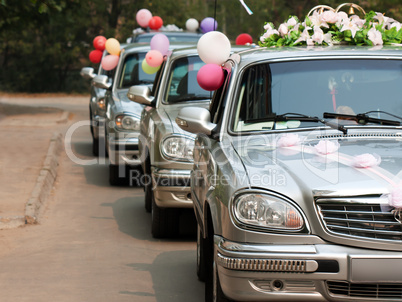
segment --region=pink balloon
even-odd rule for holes
[[[157,50],[152,50],[148,51],[145,58],[148,65],[152,67],[157,67],[161,65],[163,61],[163,55]]]
[[[115,55],[108,55],[104,57],[101,62],[101,65],[103,69],[108,71],[114,69],[117,65],[119,60],[119,56]]]
[[[150,43],[151,50],[158,50],[163,56],[168,54],[169,48],[170,43],[168,37],[164,34],[159,33],[155,35],[154,35],[151,40]]]
[[[222,67],[216,64],[206,64],[200,68],[197,74],[197,81],[201,88],[208,91],[212,91],[216,90],[221,87],[224,81],[224,73]]]
[[[142,9],[138,11],[136,15],[136,20],[137,22],[140,26],[145,28],[148,27],[149,21],[150,21],[152,17],[152,13],[148,10],[146,9]]]

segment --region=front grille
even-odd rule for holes
[[[382,301],[385,299],[402,299],[402,284],[400,283],[385,284],[369,283],[350,283],[346,281],[327,281],[326,283],[328,291],[332,294],[337,296],[354,297],[377,299]]]
[[[379,197],[367,197],[363,198],[324,199],[316,199],[316,205],[324,225],[329,232],[342,235],[383,240],[402,241],[402,224],[397,221],[391,211],[382,210],[381,206],[379,203]]]

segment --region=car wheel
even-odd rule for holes
[[[129,178],[128,176],[129,170],[127,166],[115,165],[110,164],[109,167],[109,181],[110,185],[115,186],[120,186],[129,185]],[[122,169],[124,170],[124,174],[120,176],[121,170]]]
[[[178,235],[179,231],[179,209],[169,208],[162,208],[158,207],[153,196],[152,201],[152,218],[151,233],[154,238],[161,238],[174,237]]]
[[[220,283],[216,264],[214,255],[215,255],[213,239],[214,235],[213,230],[211,230],[211,222],[207,225],[209,225],[208,237],[206,239],[205,244],[206,242],[205,253],[206,278],[205,287],[205,302],[227,302],[232,301],[226,298],[222,290]]]
[[[92,152],[94,156],[99,156],[99,139],[93,137],[92,140]]]
[[[201,281],[205,281],[206,277],[205,260],[205,251],[204,253],[206,239],[204,239],[202,235],[200,226],[199,226],[197,222],[197,264],[197,275],[199,280]]]
[[[152,210],[152,204],[153,196],[152,185],[151,168],[150,161],[149,157],[147,157],[145,162],[144,173],[144,189],[145,207],[146,211],[150,213]]]

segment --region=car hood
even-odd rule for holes
[[[273,190],[297,200],[306,194],[311,194],[315,196],[353,196],[389,193],[393,186],[402,185],[402,135],[400,131],[385,133],[350,133],[346,136],[341,136],[328,139],[315,135],[314,138],[297,134],[291,134],[292,138],[285,134],[280,135],[260,136],[252,138],[244,138],[232,142],[237,154],[246,171],[248,184],[249,186]],[[327,146],[327,149],[320,147]]]
[[[144,107],[144,105],[134,102],[128,99],[127,94],[127,90],[118,93],[118,97],[120,101],[119,103],[116,103],[117,111],[121,112],[122,113],[129,113],[141,116],[141,113]]]

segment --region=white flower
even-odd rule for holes
[[[298,39],[296,40],[294,44],[296,44],[300,42],[307,41],[309,38],[311,41],[308,31],[308,30],[312,29],[309,27],[305,27],[305,28]]]
[[[318,27],[322,27],[329,28],[329,25],[322,19],[320,14],[317,13],[317,11],[314,11],[313,15],[310,17],[310,21],[312,22],[313,27],[317,26]]]
[[[288,27],[293,26],[294,26],[298,23],[296,19],[294,18],[296,17],[291,17],[286,23],[286,24]]]
[[[315,26],[314,29],[314,33],[311,38],[312,38],[313,41],[319,44],[323,44],[322,43],[324,39],[324,33],[320,27]]]
[[[321,14],[321,18],[322,22],[334,24],[335,23],[338,21],[338,16],[335,12],[331,11],[326,11]]]
[[[398,32],[402,27],[402,24],[396,21],[392,23],[391,23],[388,28],[390,29],[394,27],[395,27]]]
[[[353,38],[355,37],[356,33],[359,29],[358,25],[352,20],[348,19],[349,20],[343,20],[342,25],[342,29],[341,27],[340,32],[342,32],[346,30],[350,30]]]
[[[271,24],[272,23],[266,23],[268,24],[264,25],[264,29],[268,31],[269,30],[273,30],[273,28]]]
[[[363,28],[365,22],[366,21],[362,19],[356,15],[352,15],[354,16],[350,16],[352,17],[350,18],[352,22],[354,22],[359,28]]]
[[[279,32],[277,30],[270,28],[272,29],[268,29],[263,35],[263,36],[260,37],[260,41],[263,42],[268,38],[273,35],[275,34],[279,35]]]
[[[343,20],[349,20],[349,18],[347,14],[345,12],[341,11],[337,13],[338,21],[337,20],[336,25],[339,29],[341,27],[343,22],[345,21]]]
[[[380,31],[376,30],[375,27],[372,27],[369,31],[367,35],[368,35],[368,39],[374,44],[372,45],[383,45],[382,35]]]
[[[285,36],[288,32],[289,30],[287,24],[283,23],[279,26],[278,31],[281,36]]]

